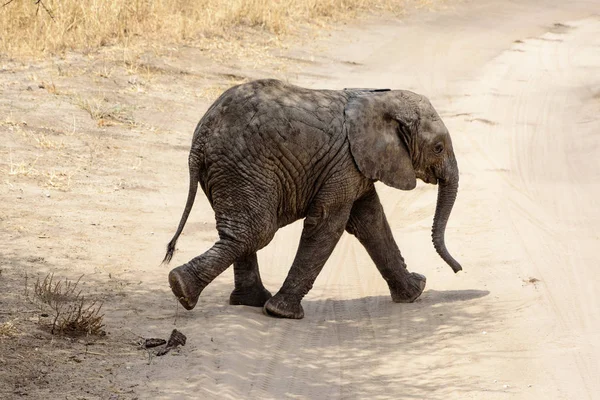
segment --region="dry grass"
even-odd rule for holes
[[[54,281],[54,274],[48,274],[41,282],[39,278],[34,285],[33,298],[33,302],[42,310],[47,310],[51,315],[52,321],[50,328],[52,334],[64,334],[72,336],[87,335],[104,335],[103,326],[103,319],[104,315],[100,313],[102,305],[94,301],[87,301],[78,288],[81,277],[76,281],[71,281],[67,279],[63,281]],[[26,284],[26,295],[28,296],[27,282]]]
[[[176,42],[208,38],[213,41],[219,38],[231,38],[232,29],[239,27],[251,27],[278,35],[287,33],[302,24],[323,24],[324,22],[354,17],[360,13],[384,10],[400,13],[404,8],[406,0],[179,0],[44,0],[44,4],[51,10],[53,17],[37,6],[34,0],[14,0],[0,9],[0,52],[14,56],[58,53],[70,49],[92,49],[111,44],[128,45],[136,41],[149,41]]]
[[[63,191],[68,191],[71,189],[75,172],[71,171],[61,171],[54,168],[41,172],[34,168],[34,166],[37,161],[37,159],[33,162],[21,162],[15,163],[11,161],[9,164],[8,175],[9,177],[18,178],[25,178],[32,179],[47,188]],[[4,182],[12,186],[12,182],[8,179]]]
[[[35,182],[41,186],[62,191],[70,191],[75,173],[72,167],[70,152],[73,150],[66,146],[63,139],[57,140],[55,131],[47,129],[32,130],[24,123],[0,122],[0,126],[4,125],[8,126],[9,131],[17,133],[29,144],[40,150],[33,149],[27,156],[15,159],[10,147],[7,155],[5,164],[0,162],[0,176],[4,175],[4,182],[12,187],[12,181],[21,181],[26,180]],[[47,165],[50,160],[51,165]]]
[[[36,143],[36,146],[42,149],[55,150],[59,150],[64,148],[64,143],[61,141],[59,142],[50,138],[46,135],[42,133],[32,136]]]
[[[25,161],[13,163],[12,156],[9,161],[9,166],[8,175],[13,176],[36,176],[40,173],[35,169],[36,160],[32,162],[25,162]]]
[[[79,106],[82,110],[87,111],[93,120],[97,121],[98,126],[108,126],[116,123],[127,124],[133,126],[135,122],[128,108],[119,104],[110,104],[106,98],[93,98],[87,99],[79,97],[75,99],[75,104]]]
[[[8,321],[1,324],[0,325],[0,338],[5,337],[12,337],[17,335],[18,334],[18,330],[15,325],[13,321]]]
[[[51,170],[46,173],[46,178],[47,178],[45,183],[46,187],[51,188],[62,191],[66,191],[70,190],[72,184],[72,180],[74,173],[70,171],[66,172]]]
[[[60,94],[55,85],[53,82],[51,82],[47,83],[43,81],[37,86],[41,89],[45,89],[48,93],[56,95]]]

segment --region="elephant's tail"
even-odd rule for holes
[[[175,251],[175,247],[178,239],[183,230],[194,203],[198,188],[200,171],[199,160],[192,156],[190,156],[189,161],[189,179],[190,177],[188,195],[184,211],[180,221],[179,225],[175,234],[167,246],[167,251],[162,263],[169,263],[171,260]]]

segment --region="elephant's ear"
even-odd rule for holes
[[[367,178],[381,181],[387,185],[402,190],[410,190],[416,187],[416,177],[409,152],[406,146],[409,141],[408,137],[403,139],[401,135],[413,135],[412,131],[416,125],[418,115],[414,103],[400,95],[397,91],[378,93],[351,98],[345,108],[345,124],[352,154],[360,172]]]

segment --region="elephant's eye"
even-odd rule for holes
[[[444,148],[444,144],[440,142],[434,146],[434,149],[433,149],[436,154],[439,154],[443,152]]]

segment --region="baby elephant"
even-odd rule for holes
[[[342,91],[305,89],[274,80],[259,80],[230,88],[222,94],[208,110],[195,129],[189,159],[189,191],[186,205],[177,231],[168,245],[164,262],[170,261],[193,204],[199,183],[214,209],[219,239],[208,251],[169,272],[169,281],[172,291],[186,309],[193,310],[203,289],[233,263],[235,287],[230,297],[230,304],[264,307],[264,312],[277,317],[301,319],[304,315],[301,300],[307,293],[345,230],[357,237],[388,284],[394,302],[413,302],[425,290],[425,276],[409,272],[393,237],[374,186],[375,180],[405,191],[416,187],[416,178],[439,186],[437,203],[432,232],[434,246],[441,257],[457,272],[462,268],[447,251],[444,241],[445,228],[457,194],[459,173],[448,131],[429,101],[421,95],[401,90],[346,89]],[[262,284],[256,252],[268,244],[278,229],[302,218],[304,225],[298,250],[288,275],[279,292],[273,296]]]

